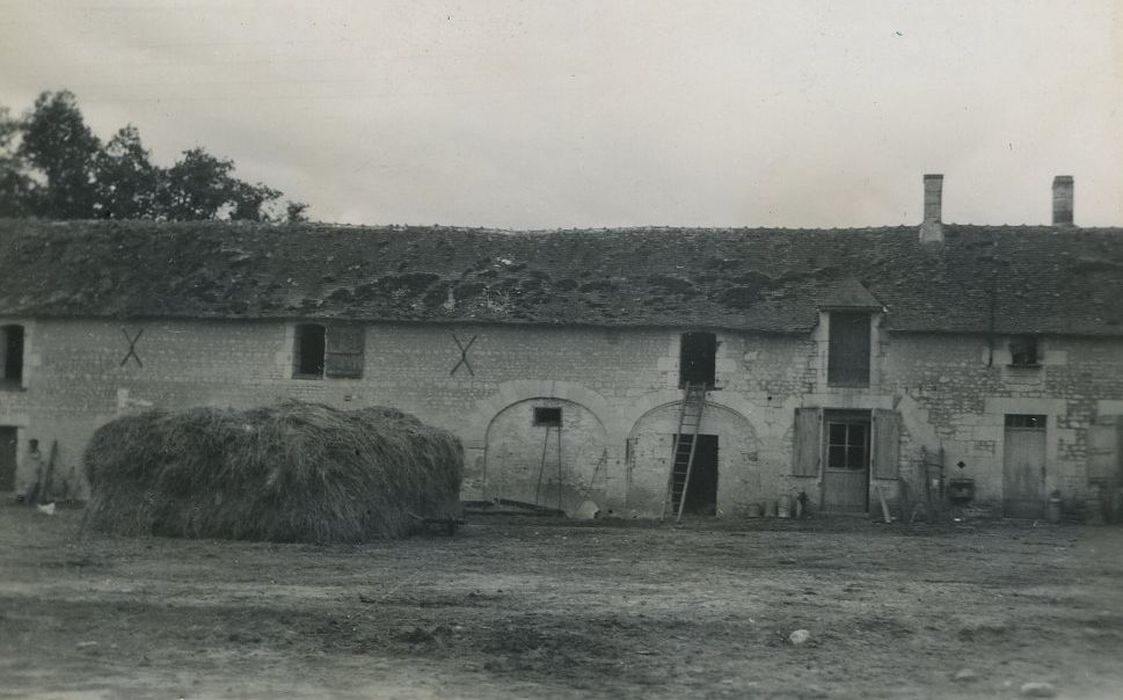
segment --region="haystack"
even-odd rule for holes
[[[303,542],[356,542],[407,536],[419,528],[417,517],[441,518],[458,516],[463,463],[462,447],[456,437],[395,409],[376,407],[347,412],[319,404],[290,401],[245,411],[201,407],[180,412],[153,411],[117,419],[97,429],[83,457],[92,495],[86,507],[85,527],[118,534]]]

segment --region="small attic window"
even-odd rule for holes
[[[535,426],[558,427],[562,426],[562,408],[558,407],[534,407],[533,421]]]
[[[1020,336],[1011,339],[1009,343],[1009,349],[1011,357],[1010,365],[1014,367],[1036,367],[1040,366],[1038,349],[1038,339],[1034,336]]]
[[[0,376],[0,386],[6,385],[18,387],[22,385],[24,358],[24,327],[20,325],[6,325],[0,328],[0,366],[3,372]]]

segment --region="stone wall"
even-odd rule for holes
[[[479,325],[367,324],[361,379],[293,379],[294,324],[279,322],[204,322],[0,319],[0,323],[22,323],[26,333],[23,386],[0,389],[0,425],[18,427],[20,484],[30,479],[29,440],[38,439],[44,458],[57,440],[56,475],[80,495],[84,488],[80,475],[81,451],[95,427],[123,413],[151,407],[178,408],[200,405],[247,407],[292,397],[344,407],[392,405],[460,435],[467,449],[466,498],[509,497],[572,509],[589,500],[616,515],[654,516],[661,511],[681,393],[678,374],[680,333],[689,329],[614,329]],[[934,454],[942,448],[950,471],[975,478],[981,504],[1002,501],[1004,419],[1009,412],[1047,415],[1046,487],[1077,500],[1088,494],[1088,427],[1108,414],[1123,414],[1123,340],[1045,337],[1040,368],[1011,368],[1005,339],[982,336],[890,333],[878,315],[871,326],[872,370],[869,388],[828,387],[825,366],[830,314],[823,314],[818,329],[804,336],[717,332],[716,387],[709,395],[701,432],[719,436],[718,513],[741,514],[748,504],[805,491],[813,505],[820,501],[819,478],[792,476],[794,413],[799,407],[898,411],[901,422],[899,467],[903,481],[916,487],[921,447]],[[535,407],[562,408],[560,451],[557,431],[533,423]],[[897,480],[881,480],[890,499],[898,496]],[[459,347],[475,338],[462,361]]]

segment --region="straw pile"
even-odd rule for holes
[[[303,542],[355,542],[407,536],[422,526],[415,516],[441,518],[458,516],[463,454],[458,438],[394,409],[377,407],[345,412],[324,405],[291,401],[246,411],[199,407],[181,412],[152,411],[117,419],[97,429],[83,457],[91,492],[84,526],[118,534]]]

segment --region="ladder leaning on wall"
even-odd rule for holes
[[[707,388],[705,384],[696,384],[687,382],[684,389],[684,397],[681,405],[677,431],[673,437],[672,462],[663,507],[662,518],[666,517],[668,512],[676,517],[676,521],[681,521],[688,491],[702,418],[706,398]]]

